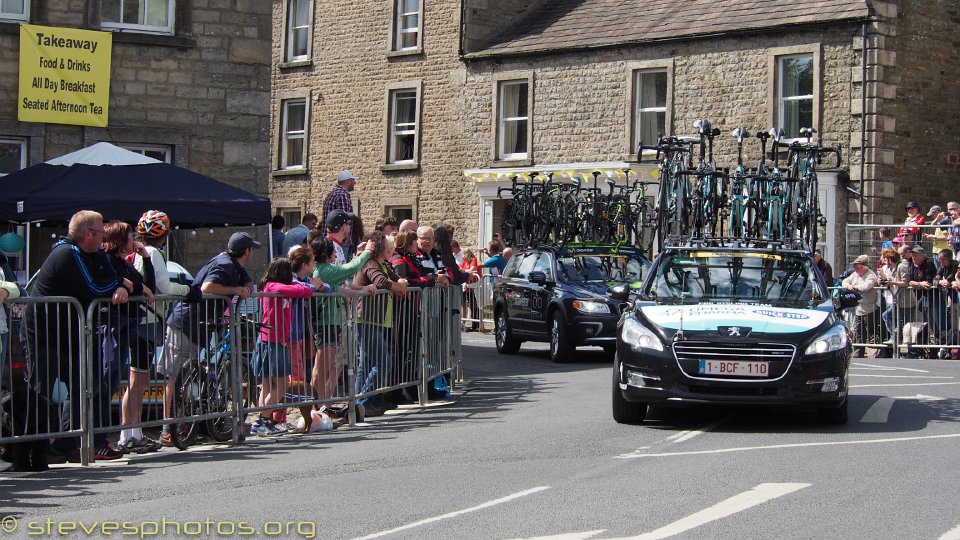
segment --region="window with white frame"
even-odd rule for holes
[[[282,136],[280,154],[280,169],[296,169],[305,167],[305,158],[304,154],[306,130],[306,98],[287,99],[282,102],[281,128]]]
[[[635,150],[640,142],[647,144],[655,144],[659,135],[666,134],[667,98],[667,72],[664,68],[656,70],[638,70],[634,72],[634,113],[633,146]]]
[[[413,163],[417,162],[418,116],[418,93],[416,87],[390,90],[389,107],[389,134],[387,154],[387,162],[391,164]]]
[[[26,140],[10,138],[0,138],[0,176],[4,176],[13,172],[17,171],[26,167],[27,161],[27,145]]]
[[[309,59],[310,50],[311,18],[312,14],[310,8],[312,0],[288,0],[286,48],[285,61],[289,62]]]
[[[499,84],[498,151],[497,159],[524,159],[528,157],[528,135],[529,123],[528,92],[529,82],[525,81],[504,81]]]
[[[101,0],[101,27],[110,30],[118,30],[172,35],[174,30],[175,0]]]
[[[29,16],[30,0],[0,0],[0,20],[5,21],[20,21],[29,22]]]
[[[800,138],[800,129],[804,127],[813,127],[814,117],[814,58],[811,53],[778,57],[777,62],[778,111],[778,124],[784,131],[786,139]]]
[[[128,150],[157,160],[166,163],[172,163],[172,150],[170,147],[158,145],[149,145],[123,144],[122,147]]]
[[[418,49],[420,45],[420,40],[421,4],[420,0],[395,0],[395,14],[393,44],[393,50],[398,51],[405,51]]]

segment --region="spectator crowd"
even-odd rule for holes
[[[275,407],[293,387],[310,392],[312,400],[334,397],[346,364],[340,332],[343,318],[336,301],[324,302],[322,308],[308,309],[306,302],[317,293],[350,298],[359,295],[358,326],[359,356],[355,392],[371,391],[370,380],[415,360],[421,329],[417,316],[398,316],[402,310],[416,310],[418,299],[409,295],[408,288],[459,287],[502,271],[510,254],[496,237],[479,253],[489,255],[482,263],[471,249],[461,250],[453,226],[444,222],[429,226],[384,215],[367,234],[350,198],[358,177],[344,170],[323,203],[321,216],[308,212],[299,223],[283,233],[283,217],[275,216],[270,241],[274,256],[256,285],[263,294],[259,299],[262,318],[248,369],[257,383],[259,415],[251,422],[248,434],[273,437],[287,433],[286,408]],[[231,234],[225,250],[208,261],[189,284],[170,279],[163,250],[173,223],[162,210],[145,211],[135,226],[119,221],[106,222],[98,212],[84,210],[71,217],[67,233],[55,246],[25,290],[13,282],[11,270],[0,276],[0,302],[22,296],[75,298],[84,313],[97,303],[95,346],[88,352],[93,359],[94,395],[91,422],[98,427],[111,426],[111,398],[122,393],[120,437],[114,444],[103,429],[94,432],[94,459],[110,461],[128,453],[148,453],[173,444],[168,421],[156,441],[140,429],[145,391],[154,372],[164,380],[163,419],[176,418],[172,397],[178,374],[206,345],[209,339],[203,328],[230,308],[222,297],[248,299],[256,289],[247,268],[261,244],[245,231]],[[81,383],[82,350],[76,309],[34,303],[24,310],[22,339],[31,369],[28,381],[15,389],[15,435],[78,430],[83,406]],[[14,445],[12,470],[45,470],[50,460],[80,461],[80,437],[62,437]],[[357,400],[359,417],[375,416],[417,397],[404,389]],[[0,358],[6,358],[7,328],[4,309],[0,309]],[[336,420],[346,414],[346,408],[324,407],[320,415]],[[429,390],[441,396],[446,384],[441,377]],[[155,294],[177,297],[176,302],[155,303]],[[475,301],[461,307],[476,311]],[[121,392],[121,380],[129,381]]]
[[[855,258],[850,269],[839,276],[836,285],[861,293],[862,300],[854,312],[853,330],[855,343],[881,345],[873,348],[878,355],[893,345],[906,345],[907,356],[948,359],[960,359],[960,350],[949,345],[960,346],[957,309],[960,290],[960,270],[955,256],[960,250],[960,202],[947,202],[946,213],[940,205],[933,205],[924,216],[917,202],[908,202],[905,207],[906,216],[902,225],[891,238],[890,228],[882,227],[877,230],[880,245],[873,249],[873,257],[864,253]],[[833,275],[829,265],[817,261],[824,276]],[[855,349],[855,356],[864,356],[867,348],[860,346]]]

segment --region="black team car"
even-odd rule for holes
[[[620,318],[612,388],[613,417],[617,422],[634,424],[644,421],[649,406],[699,406],[715,404],[770,406],[795,405],[816,407],[820,422],[845,425],[848,414],[848,377],[852,347],[839,310],[855,306],[860,297],[855,293],[833,300],[810,255],[802,251],[711,247],[678,247],[665,249],[652,266],[643,287],[634,294],[620,287],[609,294],[615,301],[633,300]]]
[[[611,286],[640,287],[650,264],[638,248],[606,245],[568,245],[563,247],[544,246],[519,250],[508,263],[502,275],[496,278],[493,295],[496,347],[501,354],[515,354],[524,341],[550,342],[550,358],[557,363],[571,360],[576,347],[582,345],[600,346],[611,353],[615,350],[617,322],[625,302],[611,299],[607,294]]]

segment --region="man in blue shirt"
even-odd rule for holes
[[[185,363],[198,355],[200,339],[209,335],[200,329],[201,323],[211,323],[222,317],[229,306],[226,299],[214,299],[195,301],[186,300],[179,301],[173,306],[167,319],[167,329],[162,350],[156,361],[156,372],[167,379],[164,400],[164,418],[173,418],[172,399],[176,378]],[[253,257],[254,251],[262,246],[247,233],[239,232],[230,237],[226,251],[219,254],[209,261],[196,275],[194,285],[205,295],[216,295],[229,297],[238,296],[241,302],[252,294],[252,280],[245,269]],[[172,444],[169,434],[169,424],[164,424],[161,442],[168,446]]]
[[[490,275],[501,275],[506,265],[507,261],[502,254],[503,248],[502,244],[495,240],[491,240],[488,245],[487,252],[490,257],[481,265],[485,268],[491,270]]]

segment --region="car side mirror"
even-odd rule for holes
[[[539,286],[545,286],[547,282],[546,275],[543,271],[533,271],[529,273],[528,278],[529,281]]]
[[[848,309],[857,307],[861,301],[862,297],[860,293],[856,291],[844,290],[839,290],[837,294],[837,300],[841,309]]]
[[[629,285],[624,283],[615,285],[609,288],[607,292],[608,297],[616,301],[620,302],[624,302],[628,300],[630,293],[630,289]]]

